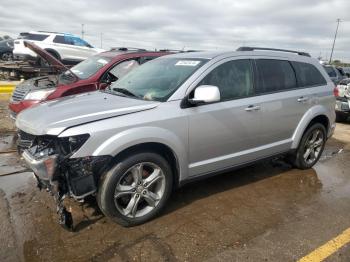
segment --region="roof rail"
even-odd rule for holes
[[[70,33],[57,32],[49,31],[35,31],[37,32],[44,33],[59,34],[66,34],[70,35]],[[35,32],[34,30],[33,32]]]
[[[198,50],[185,50],[169,49],[159,49],[160,52],[176,52],[181,53],[194,52],[198,52]]]
[[[112,51],[147,51],[147,50],[142,48],[126,47],[113,47],[109,50]]]
[[[248,47],[242,46],[244,47],[240,47],[235,51],[248,51],[261,50],[274,51],[285,52],[294,53],[303,56],[311,57],[311,55],[309,53],[297,51],[292,50],[280,49],[271,48],[257,47]]]

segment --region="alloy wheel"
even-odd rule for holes
[[[318,158],[322,150],[322,148],[324,144],[324,136],[323,132],[319,129],[316,129],[311,132],[309,136],[306,140],[304,150],[303,157],[305,162],[309,165],[313,164]]]
[[[125,216],[132,218],[141,217],[151,212],[158,204],[164,195],[166,183],[164,174],[161,168],[156,164],[149,162],[143,162],[135,165],[128,169],[121,177],[115,189],[114,196],[114,203],[119,212]]]

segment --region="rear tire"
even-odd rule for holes
[[[44,50],[47,52],[55,58],[60,61],[61,61],[61,57],[60,56],[57,52],[50,50]]]
[[[158,215],[160,211],[164,208],[172,190],[173,180],[172,170],[168,162],[161,156],[152,152],[139,152],[124,158],[119,161],[109,170],[101,180],[97,196],[97,201],[101,211],[115,222],[123,226],[132,226],[144,223]]]
[[[326,138],[326,130],[324,126],[320,123],[316,123],[309,127],[305,132],[301,140],[298,148],[295,153],[290,156],[290,161],[293,166],[300,169],[308,169],[315,165],[321,156],[325,146]]]

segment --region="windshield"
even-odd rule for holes
[[[203,59],[192,59],[170,58],[161,58],[149,62],[132,71],[113,84],[110,89],[111,91],[122,92],[125,94],[129,93],[136,97],[141,98],[146,100],[165,101],[172,95],[183,82],[207,61]]]
[[[107,57],[99,56],[92,56],[76,65],[70,69],[79,79],[86,79],[90,77],[96,73],[100,69],[111,61],[111,58]]]

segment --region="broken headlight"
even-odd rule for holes
[[[60,147],[62,151],[63,154],[66,155],[71,154],[78,150],[88,139],[90,135],[88,134],[84,134],[80,135],[72,136],[68,137],[64,137],[60,138]]]
[[[51,93],[55,91],[55,88],[50,88],[48,89],[32,91],[27,94],[24,99],[27,100],[43,100],[48,97]]]

